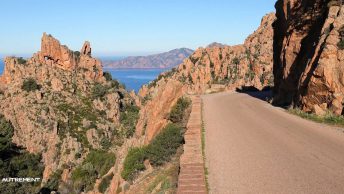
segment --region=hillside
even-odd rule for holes
[[[166,52],[163,53],[146,56],[144,56],[128,57],[121,60],[115,61],[103,61],[104,65],[104,67],[109,68],[171,68],[182,63],[182,61],[193,53],[193,50],[185,48],[179,48],[181,49],[176,49]]]
[[[262,19],[260,27],[246,39],[244,45],[228,46],[201,48],[197,49],[193,54],[177,67],[168,72],[162,74],[148,85],[142,87],[138,95],[142,99],[143,106],[140,112],[140,117],[135,134],[145,134],[145,142],[151,141],[154,136],[159,133],[160,129],[168,123],[165,116],[176,101],[185,94],[202,94],[234,89],[244,86],[252,86],[259,89],[273,85],[273,79],[272,71],[273,63],[273,57],[272,53],[273,47],[273,31],[272,24],[275,19],[275,13],[270,13]]]
[[[2,126],[6,125],[6,128],[1,128],[0,138],[6,137],[5,142],[8,141],[33,155],[22,155],[34,161],[29,165],[39,164],[37,173],[42,175],[35,177],[42,177],[42,188],[38,185],[29,192],[36,193],[41,189],[46,192],[56,190],[62,193],[77,193],[84,191],[92,190],[97,179],[101,179],[115,163],[116,157],[115,151],[117,147],[121,146],[125,140],[133,135],[138,109],[135,104],[135,97],[128,93],[116,80],[112,80],[108,73],[103,73],[101,63],[96,59],[92,58],[90,43],[86,41],[80,52],[73,51],[62,45],[53,36],[43,33],[41,45],[41,50],[28,59],[9,57],[5,58],[5,69],[3,74],[0,78],[0,121]],[[26,177],[32,175],[31,168],[27,169],[23,164],[18,163],[19,171],[12,171],[11,177],[22,176]],[[21,188],[24,192],[30,184],[23,184],[20,188],[12,187],[6,188],[9,193],[20,193]],[[21,161],[14,153],[5,158],[1,158],[2,161]],[[7,166],[0,166],[0,171],[6,171],[14,162],[10,162]],[[0,152],[11,153],[12,147],[6,147]],[[89,163],[93,167],[86,170],[83,167]],[[124,115],[132,114],[130,119]]]

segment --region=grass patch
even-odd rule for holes
[[[288,112],[295,115],[299,116],[306,119],[314,121],[320,123],[328,124],[338,126],[344,127],[344,117],[336,115],[330,112],[328,112],[323,116],[319,116],[312,113],[307,113],[302,111],[302,110],[296,108],[294,109],[288,109]]]
[[[202,121],[201,125],[202,129],[201,134],[202,132],[201,136],[202,152],[203,159],[204,165],[205,180],[206,186],[207,191],[209,192],[209,188],[208,173],[209,175],[208,171],[208,167],[207,169],[206,164],[205,147],[205,125],[203,115],[204,109],[204,105],[202,100],[201,105],[201,123]]]

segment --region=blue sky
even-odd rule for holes
[[[19,0],[1,0],[0,5],[0,52],[0,56],[9,55],[30,55],[40,49],[40,39],[43,32],[49,33],[74,50],[79,50],[86,39],[92,43],[93,53],[98,56],[115,56],[142,55],[167,51],[175,48],[186,47],[193,49],[203,46],[215,41],[227,44],[239,44],[259,26],[262,16],[269,12],[274,11],[275,0],[250,0],[246,1],[230,0],[96,0]]]

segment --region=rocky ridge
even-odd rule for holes
[[[251,35],[246,39],[244,45],[228,46],[215,46],[197,49],[190,57],[186,59],[177,67],[168,72],[162,74],[155,80],[148,85],[143,87],[138,94],[142,101],[142,107],[140,113],[140,118],[136,130],[136,136],[144,134],[146,144],[150,142],[155,135],[168,123],[167,116],[169,111],[179,98],[186,94],[200,94],[226,90],[232,90],[238,87],[245,86],[251,86],[262,89],[273,84],[272,68],[273,64],[272,46],[273,32],[272,24],[275,19],[275,14],[272,13],[265,16],[262,20],[260,27]]]
[[[277,19],[275,23],[274,40],[274,62],[275,92],[274,103],[279,105],[299,107],[306,112],[313,112],[319,115],[322,115],[329,111],[339,115],[343,114],[344,86],[344,70],[343,66],[344,62],[344,8],[343,1],[339,0],[303,0],[299,1],[293,0],[280,0],[276,2]]]
[[[5,68],[3,74],[0,78],[0,113],[11,122],[14,128],[13,143],[23,147],[31,153],[41,154],[44,165],[44,169],[42,186],[51,181],[51,177],[58,172],[61,180],[65,186],[63,192],[79,192],[82,187],[71,182],[72,173],[87,157],[89,153],[103,155],[116,152],[126,139],[133,134],[133,129],[128,125],[122,124],[126,118],[121,118],[129,111],[133,110],[137,112],[135,106],[135,96],[127,92],[116,80],[112,80],[110,75],[103,72],[101,62],[91,56],[90,42],[85,42],[80,52],[71,50],[64,46],[56,39],[44,32],[41,44],[41,50],[28,59],[9,57],[5,58]],[[93,184],[89,188],[92,190]]]

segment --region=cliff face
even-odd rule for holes
[[[62,170],[65,175],[61,178],[65,181],[70,180],[70,174],[73,169],[82,162],[90,151],[103,149],[110,150],[123,142],[132,132],[120,123],[120,116],[126,112],[129,107],[134,107],[134,100],[117,81],[113,80],[107,75],[103,73],[100,61],[91,57],[91,50],[90,43],[86,42],[80,51],[71,51],[50,35],[44,34],[42,38],[41,50],[28,59],[9,57],[5,58],[5,67],[4,72],[0,79],[0,113],[13,124],[14,128],[13,142],[25,148],[30,152],[42,154],[42,159],[45,166],[43,177],[43,182],[47,181],[51,174],[57,170]]]
[[[272,85],[273,81],[272,71],[273,63],[272,48],[273,44],[272,41],[273,33],[272,24],[275,19],[275,14],[268,14],[262,20],[260,27],[251,35],[246,40],[244,44],[235,46],[228,46],[222,45],[218,46],[214,45],[210,47],[197,49],[189,58],[185,59],[183,63],[171,71],[162,74],[155,80],[140,90],[139,95],[142,99],[144,105],[142,107],[136,133],[138,135],[144,134],[147,143],[158,133],[161,128],[167,124],[167,115],[171,108],[180,97],[186,94],[200,94],[233,89],[243,86],[252,86],[260,89]]]
[[[176,66],[180,64],[183,60],[191,55],[194,51],[190,49],[184,48],[179,48],[181,49],[176,49],[166,52],[158,54],[146,56],[128,57],[124,59],[117,61],[104,61],[104,66],[108,68],[171,68]]]
[[[323,115],[328,109],[338,115],[343,114],[344,82],[343,78],[344,72],[344,9],[343,2],[339,0],[326,1],[318,0],[279,0],[276,4],[276,13],[277,19],[274,25],[274,64],[275,90],[274,103],[280,105],[291,105],[300,107],[305,111]]]

